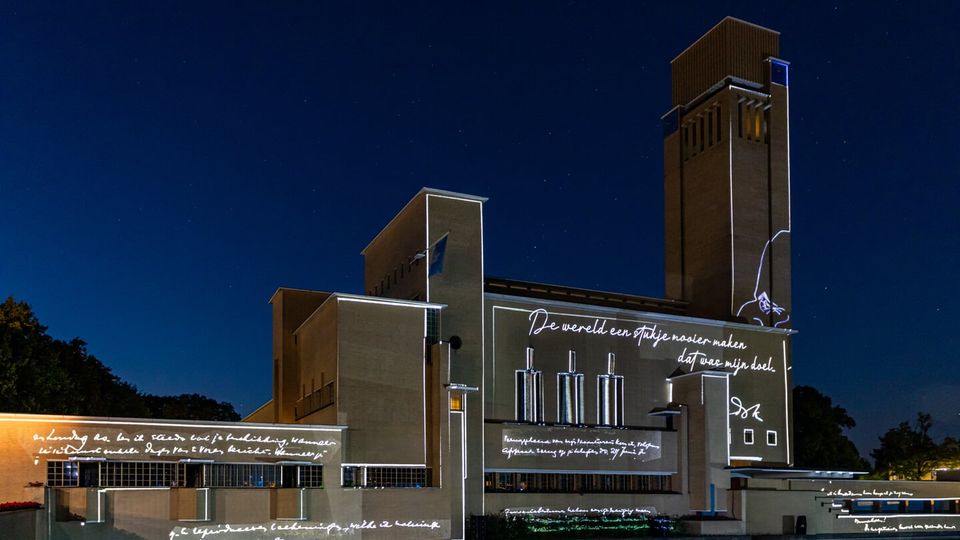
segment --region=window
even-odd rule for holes
[[[343,466],[342,471],[342,487],[369,488],[422,488],[431,486],[431,468],[423,467],[385,467],[363,466]]]
[[[77,462],[69,461],[47,461],[47,485],[53,487],[75,487],[79,485],[79,474]]]
[[[205,487],[275,487],[279,484],[278,471],[276,465],[254,464],[211,464],[209,477]]]
[[[295,487],[303,487],[318,488],[323,486],[322,466],[316,465],[303,465],[298,466],[299,472],[299,485]],[[285,483],[283,487],[287,487]]]
[[[904,511],[903,506],[899,500],[889,500],[881,502],[880,511],[884,513],[900,513]]]
[[[744,105],[742,97],[738,104],[738,137],[743,137],[743,121],[744,123],[743,116],[744,118],[743,111]]]
[[[695,118],[694,120],[690,125],[690,146],[692,149],[692,154],[695,154],[698,146],[697,141],[698,141],[697,132],[697,122]]]
[[[98,487],[100,480],[101,461],[81,461],[78,463],[79,475],[79,487]]]
[[[335,404],[336,402],[336,391],[335,380],[325,384],[318,389],[298,400],[295,404],[295,418],[299,420],[315,412]],[[325,380],[321,378],[321,384]]]
[[[450,411],[457,411],[462,412],[464,411],[463,402],[463,395],[458,393],[451,393],[450,396]]]
[[[183,487],[194,487],[192,488],[203,487],[206,485],[205,481],[207,465],[203,463],[178,463],[177,485]]]
[[[697,132],[699,137],[699,151],[703,152],[705,148],[705,136],[704,119],[702,115],[698,117],[698,128]]]
[[[53,487],[195,487],[322,487],[322,465],[239,464],[113,461],[78,462],[73,461],[47,461],[47,485]]]
[[[722,142],[722,135],[723,131],[721,121],[721,113],[720,104],[714,106],[715,114],[716,138],[716,142]]]
[[[754,110],[754,134],[752,139],[756,141],[762,141],[762,131],[764,127],[762,124],[763,112],[758,105]]]
[[[952,500],[932,500],[932,513],[956,513],[956,501]]]
[[[744,444],[749,445],[753,445],[755,441],[754,440],[754,429],[744,429],[743,436]]]
[[[341,483],[343,487],[362,487],[363,483],[362,467],[354,467],[341,467]]]
[[[777,446],[777,432],[773,430],[766,430],[766,441],[768,446]]]
[[[109,462],[103,462],[100,472],[100,485],[104,487],[164,487],[173,485],[176,474],[176,463],[168,462]]]
[[[428,344],[432,344],[439,343],[440,339],[440,310],[435,308],[429,308],[426,310],[427,324],[427,333],[426,338]]]
[[[667,475],[607,474],[522,473],[486,472],[484,478],[485,492],[536,493],[657,493],[671,492],[671,478]]]

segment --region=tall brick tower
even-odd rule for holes
[[[666,296],[689,301],[692,314],[711,318],[740,321],[767,326],[789,327],[791,311],[790,262],[790,201],[788,63],[779,58],[779,33],[728,16],[672,61],[672,109],[664,117],[665,246]]]

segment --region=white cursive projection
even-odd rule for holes
[[[872,517],[870,518],[854,518],[854,524],[859,525],[863,525],[863,532],[880,533],[890,533],[926,531],[952,531],[957,529],[957,525],[942,522],[932,523],[915,523],[911,524],[896,522],[888,523],[886,517]]]
[[[502,441],[502,453],[509,459],[517,457],[543,457],[556,458],[578,457],[589,458],[597,456],[606,458],[612,461],[620,459],[627,460],[648,461],[661,458],[660,445],[646,440],[625,440],[619,437],[598,437],[591,439],[572,437],[559,438],[509,435],[505,430]]]
[[[412,520],[362,520],[358,522],[339,523],[331,522],[275,522],[256,524],[219,524],[206,526],[176,527],[168,534],[168,539],[183,538],[228,538],[232,540],[251,540],[264,538],[261,533],[268,533],[270,540],[284,540],[288,538],[316,538],[320,535],[329,536],[352,536],[366,530],[407,529],[419,530],[424,532],[440,530],[441,526],[438,521]],[[440,532],[435,532],[432,536],[437,536]]]
[[[726,360],[718,358],[711,358],[705,353],[699,350],[688,352],[688,348],[684,348],[677,358],[677,364],[686,365],[692,372],[697,366],[707,369],[715,368],[731,370],[733,375],[736,376],[742,371],[747,371],[767,373],[776,373],[777,371],[773,364],[773,357],[769,355],[765,361],[760,360],[756,354],[750,362],[745,361],[740,358],[735,358],[731,360]]]
[[[588,508],[577,507],[555,508],[544,507],[540,506],[535,508],[507,508],[502,511],[506,516],[515,515],[527,515],[534,516],[545,515],[549,516],[568,515],[596,516],[617,515],[624,517],[636,515],[653,515],[657,514],[656,508],[652,506],[638,507],[630,507],[620,508],[616,507]]]
[[[79,428],[58,429],[52,428],[46,431],[33,434],[32,439],[36,444],[35,454],[43,456],[80,456],[109,458],[147,456],[181,458],[186,457],[219,458],[253,456],[320,461],[332,450],[338,446],[338,441],[330,439],[311,440],[300,436],[289,437],[272,434],[255,433],[239,430],[232,432],[227,430],[198,433],[167,431],[156,431],[132,433],[119,429],[96,430]]]
[[[911,492],[894,490],[888,490],[878,491],[875,489],[870,490],[852,491],[840,489],[826,492],[826,496],[835,497],[913,497],[915,493]]]
[[[658,324],[650,323],[623,321],[605,318],[592,318],[592,322],[585,324],[553,321],[550,317],[551,313],[542,308],[531,311],[528,317],[530,324],[528,335],[533,336],[546,332],[554,332],[618,337],[634,341],[637,347],[647,344],[654,348],[664,342],[686,343],[694,345],[718,347],[722,349],[743,350],[747,349],[747,345],[734,339],[731,333],[724,339],[711,338],[693,334],[676,333],[664,330]],[[617,326],[624,323],[630,326]]]
[[[739,397],[731,397],[730,403],[734,409],[728,414],[731,416],[736,416],[742,419],[746,419],[751,418],[760,422],[764,422],[760,414],[760,405],[759,403],[749,407],[744,406]]]

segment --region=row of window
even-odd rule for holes
[[[385,292],[390,290],[391,284],[395,285],[408,274],[413,272],[414,268],[420,266],[421,258],[411,258],[410,260],[395,267],[392,273],[386,274],[379,284],[374,286],[373,290],[367,290],[367,296],[383,296]]]
[[[777,431],[773,430],[766,430],[766,442],[767,446],[778,446],[778,440]],[[743,432],[743,441],[745,445],[751,445],[755,444],[755,440],[754,429],[747,428]]]
[[[721,120],[721,107],[718,102],[698,112],[696,115],[684,121],[681,127],[681,144],[684,162],[723,141],[724,130]],[[737,104],[737,117],[736,134],[740,138],[757,142],[769,143],[769,123],[770,119],[768,103],[741,97]]]
[[[542,473],[487,472],[485,476],[485,491],[494,493],[499,492],[519,493],[523,492],[534,493],[656,493],[671,492],[671,477],[666,475],[578,474]]]
[[[195,463],[112,461],[52,461],[47,461],[47,485],[53,487],[188,487],[192,488],[211,487],[250,487],[255,488],[290,487],[323,488],[323,466],[317,465]],[[342,471],[342,487],[371,488],[420,488],[432,486],[432,469],[423,467],[343,466]]]
[[[335,380],[324,385],[319,389],[312,392],[297,401],[295,405],[295,416],[298,420],[324,408],[334,405],[336,402],[336,393]]]
[[[738,137],[754,141],[769,143],[769,107],[767,103],[757,101],[740,97],[738,104]]]
[[[852,514],[903,514],[908,513],[927,514],[931,513],[938,514],[953,514],[960,513],[960,500],[928,499],[912,499],[908,500],[853,500],[844,502],[845,508]]]
[[[54,487],[279,487],[322,487],[322,465],[247,464],[99,461],[47,461],[47,485]]]
[[[721,108],[719,102],[714,104],[700,112],[691,119],[687,120],[683,123],[681,132],[683,155],[683,160],[685,161],[711,147],[723,140],[723,129],[721,123]]]
[[[398,467],[366,466],[342,466],[342,486],[360,488],[417,488],[430,487],[432,483],[432,469],[427,467]]]

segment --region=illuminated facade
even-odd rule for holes
[[[791,305],[790,242],[791,225],[789,143],[789,63],[779,58],[779,34],[773,31],[728,17],[672,61],[672,110],[663,117],[664,138],[665,238],[666,295],[690,301],[690,314],[726,320],[731,318],[765,326],[789,327]]]
[[[425,188],[415,195],[365,248],[365,295],[279,288],[273,296],[273,398],[241,423],[202,423],[12,415],[0,415],[0,448],[10,480],[2,484],[2,498],[45,502],[32,525],[21,523],[24,538],[311,538],[347,535],[368,538],[466,538],[471,516],[723,516],[728,520],[685,520],[688,534],[793,534],[800,515],[811,533],[950,531],[959,524],[956,483],[858,482],[851,473],[792,469],[789,227],[788,64],[779,58],[777,33],[728,17],[673,61],[673,108],[664,118],[667,300],[488,277],[484,273],[483,197]]]

